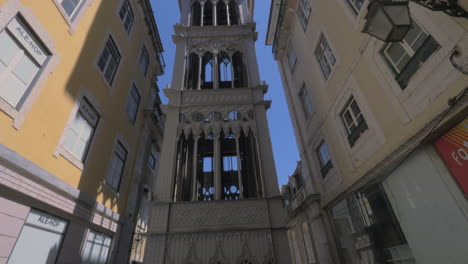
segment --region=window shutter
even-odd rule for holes
[[[413,75],[417,72],[421,65],[423,63],[436,51],[439,49],[439,45],[432,36],[428,36],[421,47],[414,55],[408,63],[402,70],[396,79],[401,88],[405,89],[409,81]]]

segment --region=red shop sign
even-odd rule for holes
[[[438,151],[442,157],[446,165],[462,189],[465,194],[468,194],[468,118],[465,118],[462,122],[453,128],[438,139],[434,143]]]

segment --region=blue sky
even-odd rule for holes
[[[259,36],[256,45],[257,57],[259,65],[261,79],[266,81],[269,86],[269,91],[266,95],[266,99],[273,101],[272,106],[267,112],[277,171],[280,185],[287,183],[287,177],[292,174],[296,166],[299,156],[292,126],[289,114],[278,68],[271,51],[271,46],[265,46],[265,40],[268,23],[270,1],[264,0],[257,0],[255,8],[255,19]],[[175,53],[175,46],[172,41],[173,29],[173,25],[179,22],[180,17],[177,0],[151,0],[164,48],[164,58],[166,62],[166,68],[164,76],[159,78],[159,87],[163,88],[171,82]],[[161,92],[162,99],[165,104],[167,100]]]

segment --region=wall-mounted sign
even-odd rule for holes
[[[62,234],[65,232],[68,223],[67,221],[37,210],[31,209],[31,210],[26,220],[26,223],[33,226],[39,227],[43,229]]]
[[[442,157],[446,165],[461,188],[465,194],[468,194],[468,118],[465,118],[462,122],[453,128],[438,139],[434,143],[438,151]]]
[[[36,39],[24,25],[15,17],[7,26],[8,29],[15,37],[21,44],[24,48],[37,62],[41,67],[48,55],[47,54]]]

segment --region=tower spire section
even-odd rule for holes
[[[176,48],[172,87],[164,90],[170,102],[164,107],[167,118],[159,175],[154,188],[155,198],[152,215],[151,230],[146,258],[147,263],[223,263],[225,259],[230,263],[290,263],[290,256],[285,229],[285,213],[280,197],[266,115],[271,102],[263,100],[268,87],[261,84],[255,50],[257,35],[250,11],[254,8],[251,0],[180,0],[181,23],[176,25],[173,38]]]

